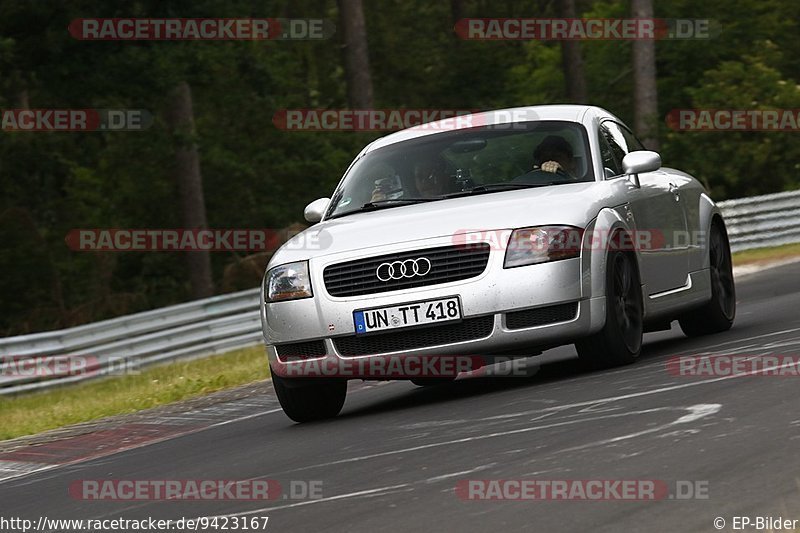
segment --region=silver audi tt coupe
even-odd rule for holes
[[[667,329],[675,319],[688,336],[721,332],[731,328],[735,313],[735,292],[727,233],[720,211],[695,177],[662,165],[659,154],[646,150],[629,128],[607,111],[591,106],[556,105],[509,109],[462,116],[396,132],[372,142],[359,153],[330,197],[312,201],[304,210],[311,227],[290,240],[272,256],[262,284],[261,319],[275,390],[286,415],[298,422],[336,416],[344,403],[347,378],[402,378],[424,385],[453,379],[457,373],[433,376],[432,365],[427,373],[380,373],[393,363],[403,364],[413,358],[481,357],[489,363],[499,356],[529,356],[559,345],[574,343],[580,359],[595,367],[632,363],[640,354],[643,332]]]

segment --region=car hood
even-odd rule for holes
[[[344,252],[447,236],[473,231],[508,229],[541,225],[571,225],[584,228],[603,208],[616,205],[607,182],[589,182],[489,193],[351,214],[319,223],[290,239],[273,256],[269,266]]]

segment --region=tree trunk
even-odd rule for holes
[[[183,227],[187,229],[207,228],[207,222],[202,179],[201,175],[198,148],[196,143],[191,89],[187,82],[181,82],[174,91],[169,119],[176,142],[175,152],[176,158],[176,177],[180,198],[180,204]],[[205,298],[213,295],[213,285],[209,250],[185,252],[193,298]]]
[[[344,59],[348,100],[350,107],[354,109],[371,109],[373,105],[373,90],[369,66],[367,39],[362,0],[338,0],[340,25],[344,42]]]
[[[584,68],[580,44],[578,40],[563,40],[560,44],[561,48],[562,64],[562,68],[565,80],[567,96],[571,103],[588,103],[588,99]],[[559,18],[577,18],[576,13],[575,0],[556,0],[556,9]]]
[[[658,104],[656,80],[655,47],[655,40],[634,40],[632,44],[633,48],[634,104],[634,124],[636,132],[644,144],[648,149],[659,150],[658,129]],[[652,0],[632,0],[632,17],[653,19],[653,5]]]
[[[450,4],[451,6],[451,15],[453,19],[454,24],[464,17],[464,7],[463,0],[451,0]]]

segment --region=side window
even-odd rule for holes
[[[619,123],[609,120],[607,120],[602,123],[602,127],[606,128],[619,146],[623,149],[625,154],[646,149],[630,130],[625,126]]]
[[[623,125],[619,125],[622,134],[626,142],[627,147],[629,152],[640,151],[647,150],[643,145],[629,129]]]
[[[603,123],[598,131],[599,143],[603,165],[606,170],[606,178],[622,174],[621,161],[625,154],[624,150],[618,145],[611,133],[606,126],[607,123]]]
[[[617,123],[609,120],[608,120],[601,123],[601,128],[608,132],[609,137],[609,141],[612,145],[613,150],[615,144],[622,152],[622,156],[620,156],[620,160],[630,151],[624,135],[622,129]]]

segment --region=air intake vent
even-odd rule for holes
[[[506,325],[508,329],[520,329],[567,321],[574,319],[577,315],[578,305],[577,302],[562,304],[506,313]]]

